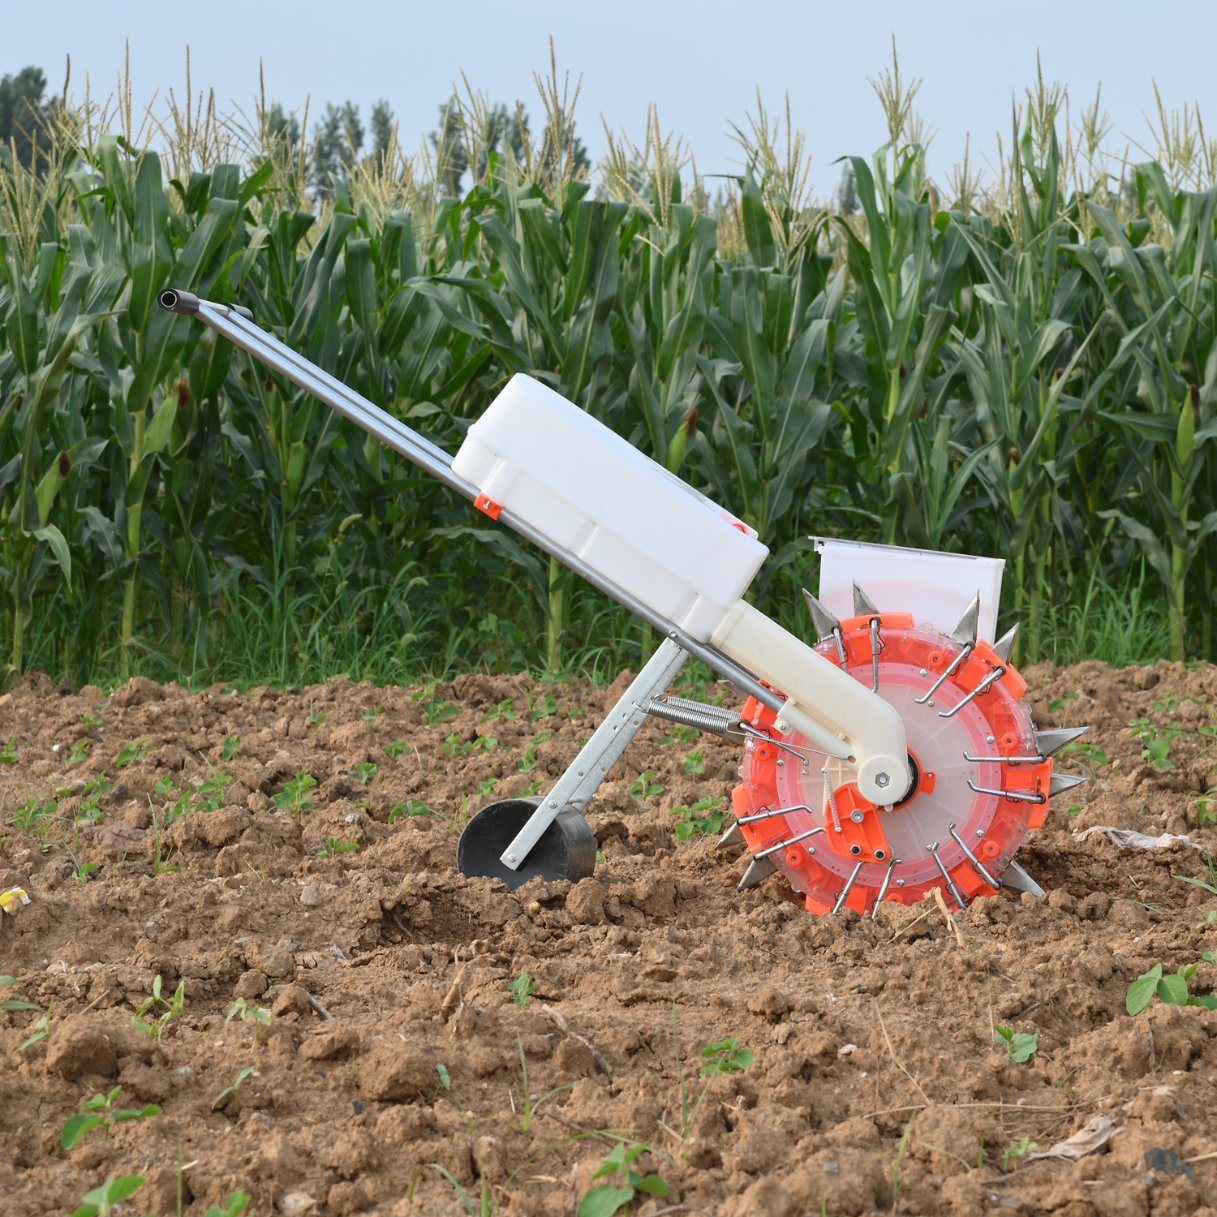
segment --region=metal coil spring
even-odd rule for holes
[[[704,732],[719,735],[736,734],[739,726],[739,717],[737,713],[728,709],[682,698],[671,697],[663,699],[651,698],[645,708],[649,715],[697,729]]]

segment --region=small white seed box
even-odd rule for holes
[[[880,611],[911,612],[917,625],[928,625],[945,634],[953,630],[977,591],[981,594],[977,637],[991,644],[994,640],[1005,560],[813,537],[821,559],[819,598],[826,608],[841,620],[853,616],[852,584],[857,583]]]
[[[556,392],[533,378],[517,373],[470,429],[453,462],[454,472],[477,487],[486,498],[517,515],[560,547],[699,641],[706,641],[747,587],[769,551],[749,528]]]

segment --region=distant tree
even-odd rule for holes
[[[325,198],[333,195],[335,181],[344,178],[358,158],[363,146],[365,131],[356,105],[351,100],[338,107],[329,102],[314,133],[313,148],[313,186],[318,197]]]
[[[439,125],[430,134],[429,139],[436,155],[437,169],[444,194],[448,197],[458,197],[461,192],[461,180],[469,166],[464,139],[464,122],[461,108],[454,95],[439,106]]]
[[[464,175],[471,172],[475,181],[483,180],[488,170],[490,157],[496,153],[508,153],[519,163],[538,175],[543,181],[554,182],[561,180],[568,162],[572,173],[577,176],[591,168],[585,144],[576,136],[573,121],[555,138],[553,130],[547,126],[539,151],[535,147],[531,133],[529,116],[521,105],[509,108],[501,102],[489,107],[473,119],[483,129],[470,131],[467,111],[453,95],[439,107],[439,122],[428,138],[436,154],[438,172],[444,193],[452,198],[460,194]],[[477,164],[470,166],[469,151],[476,148]]]
[[[5,75],[0,81],[0,145],[15,150],[17,161],[28,166],[32,165],[38,154],[47,150],[50,144],[48,125],[52,106],[46,99],[46,76],[40,68],[29,66],[14,75]]]
[[[370,122],[372,141],[371,155],[381,161],[387,156],[394,142],[395,118],[387,100],[381,99],[374,104],[371,114]]]
[[[295,114],[288,115],[280,103],[274,102],[266,109],[263,121],[267,143],[281,143],[290,154],[299,148],[301,137],[300,124]]]

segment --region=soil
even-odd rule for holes
[[[1027,670],[1038,726],[1094,725],[1086,746],[1063,756],[1059,769],[1088,773],[1091,782],[1061,796],[1018,860],[1049,892],[1043,901],[1008,891],[949,919],[936,905],[813,918],[773,879],[739,894],[740,857],[708,835],[679,840],[673,808],[730,792],[739,762],[737,745],[648,723],[602,790],[589,815],[601,855],[594,878],[507,888],[454,870],[458,831],[481,804],[551,783],[622,688],[475,675],[427,688],[385,689],[339,681],[312,689],[188,690],[134,679],[107,696],[28,676],[0,700],[0,888],[25,887],[31,903],[0,919],[0,972],[18,978],[0,997],[37,1006],[0,1013],[0,1188],[6,1214],[68,1214],[108,1176],[142,1175],[144,1185],[118,1212],[202,1215],[245,1190],[251,1214],[572,1214],[594,1186],[618,1185],[622,1212],[802,1217],[805,1213],[1217,1215],[1217,1011],[1155,1002],[1135,1017],[1125,1011],[1129,984],[1157,963],[1174,972],[1216,946],[1217,898],[1205,856],[1217,843],[1206,797],[1217,762],[1217,669],[1162,664],[1117,672],[1099,664]],[[161,1112],[94,1129],[65,1151],[60,1130],[84,1103],[121,1086],[113,1106]],[[1148,853],[1075,832],[1095,824],[1187,835],[1194,841]],[[1098,1118],[1115,1134],[1080,1160],[1036,1156]],[[994,1041],[994,1025],[1038,1036],[1038,1051],[1022,1064]],[[624,1172],[596,1174],[623,1146],[645,1184],[630,1201]],[[1191,992],[1217,985],[1217,964],[1201,962]],[[161,1003],[133,1023],[160,976]],[[698,1068],[717,1060],[736,1067],[706,1079]]]

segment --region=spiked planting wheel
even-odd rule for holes
[[[780,871],[814,914],[849,908],[872,913],[882,901],[913,903],[935,886],[944,889],[958,908],[995,891],[1029,832],[1043,825],[1049,798],[1084,779],[1054,774],[1052,755],[1086,728],[1037,733],[1022,699],[1027,685],[1008,660],[1014,632],[993,645],[977,639],[978,598],[950,636],[915,626],[911,615],[878,611],[855,588],[855,616],[840,622],[807,595],[821,638],[815,649],[896,708],[906,728],[912,784],[881,806],[865,800],[853,783],[851,765],[816,751],[802,735],[778,730],[774,713],[750,698],[740,717],[748,733],[740,784],[732,794],[737,823],[723,840],[743,841],[753,857],[741,888]]]

